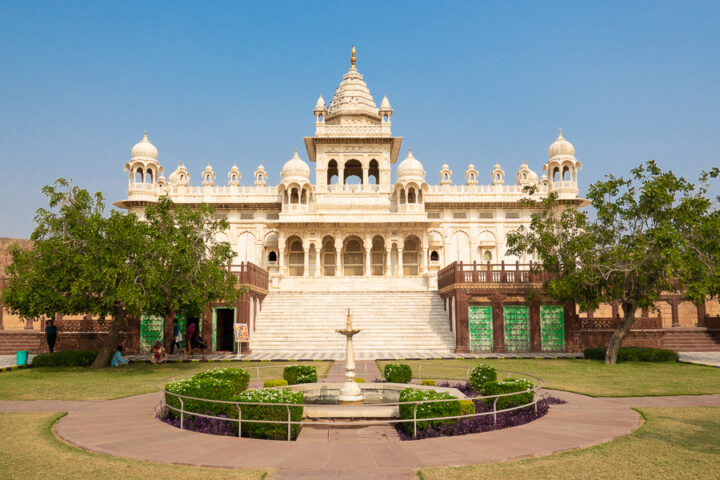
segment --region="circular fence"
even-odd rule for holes
[[[527,373],[497,369],[496,372],[505,374],[506,378],[516,375],[531,382],[534,387],[519,391],[490,395],[465,396],[465,398],[447,398],[400,402],[372,403],[373,407],[396,407],[412,406],[413,418],[378,419],[343,421],[314,421],[292,420],[291,409],[306,407],[307,403],[289,403],[243,402],[208,399],[183,395],[165,390],[164,382],[182,380],[175,377],[168,377],[156,385],[163,396],[157,408],[175,412],[180,417],[180,429],[184,428],[186,416],[198,417],[238,423],[238,437],[242,437],[242,424],[254,423],[287,425],[287,440],[292,441],[292,425],[300,428],[304,425],[341,427],[356,426],[392,425],[406,423],[413,423],[412,437],[416,439],[419,422],[436,422],[476,418],[486,416],[492,416],[495,428],[497,428],[498,415],[523,409],[534,408],[534,412],[537,417],[541,391],[545,382],[539,377]],[[458,415],[434,417],[417,417],[418,407],[423,404],[460,402],[469,400],[475,403],[480,402],[493,408],[489,411]],[[287,419],[279,420],[242,418],[242,406],[260,406],[286,409]],[[229,410],[233,405],[237,410],[238,418],[211,415],[205,412],[189,411],[184,408],[187,401],[227,405]],[[473,369],[462,367],[442,367],[443,371],[457,369],[458,374],[464,372],[464,380],[453,378],[447,379],[432,373],[439,368],[435,365],[426,365],[424,379],[439,379],[451,381],[467,381]],[[516,396],[532,393],[531,400],[520,404],[501,409],[497,408],[499,399]],[[274,365],[263,367],[242,367],[249,372],[253,370],[256,374],[255,378],[250,377],[250,382],[277,379],[276,375],[263,377],[260,370],[276,369],[291,365]],[[419,379],[423,371],[423,364],[412,364],[413,379]],[[176,398],[180,404],[179,408],[167,403],[168,396]],[[260,387],[269,390],[289,387],[282,387]],[[417,384],[408,383],[406,387],[411,388]]]

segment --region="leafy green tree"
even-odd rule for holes
[[[141,221],[133,214],[126,215],[114,210],[106,217],[104,200],[100,193],[92,194],[60,178],[53,185],[44,187],[43,192],[49,197],[49,208],[40,208],[35,215],[36,228],[31,237],[34,243],[33,249],[22,249],[15,245],[9,249],[14,262],[6,269],[10,280],[2,293],[3,302],[12,312],[27,318],[36,318],[42,315],[90,313],[97,316],[109,329],[93,365],[94,368],[105,367],[128,317],[138,318],[143,314],[165,316],[172,312],[197,314],[210,302],[222,301],[232,304],[243,291],[235,287],[236,279],[226,268],[233,256],[228,244],[213,242],[216,233],[227,228],[227,222],[215,220],[211,211],[206,205],[193,210],[183,206],[174,206],[170,200],[163,198],[154,206],[149,207],[147,221]]]
[[[619,301],[623,312],[623,320],[611,337],[606,352],[605,363],[616,363],[620,346],[635,322],[637,309],[653,309],[662,292],[684,292],[688,298],[698,303],[718,293],[717,276],[718,247],[711,229],[719,227],[718,213],[708,195],[708,180],[717,176],[718,170],[703,174],[696,185],[668,171],[662,171],[653,160],[632,170],[629,178],[611,176],[590,186],[587,196],[594,210],[594,218],[588,212],[566,207],[554,193],[539,202],[523,200],[528,207],[540,207],[540,213],[533,214],[530,226],[508,235],[508,249],[512,254],[534,253],[541,262],[538,267],[555,275],[543,285],[546,292],[557,300],[577,302],[583,311],[594,310],[602,303]]]

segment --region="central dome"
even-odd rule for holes
[[[309,179],[310,175],[310,169],[307,163],[305,163],[299,156],[296,148],[294,155],[288,162],[286,162],[282,168],[281,173],[283,180],[293,177],[299,177],[303,179]]]
[[[343,79],[339,85],[333,98],[328,108],[328,116],[331,118],[336,115],[343,114],[368,115],[373,117],[379,119],[379,114],[378,109],[366,84],[363,80],[363,76],[357,70],[355,66],[355,50],[354,46],[351,58],[351,66],[348,72],[343,75]]]

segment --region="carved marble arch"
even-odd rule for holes
[[[256,243],[255,236],[252,232],[244,231],[238,236],[236,252],[236,259],[240,262],[247,262],[256,263]]]
[[[146,169],[145,178],[145,183],[153,184],[154,182],[154,175],[153,170],[152,168],[148,168]]]
[[[420,239],[414,235],[410,235],[403,241],[403,275],[408,276],[416,276],[419,274],[420,254]]]
[[[142,167],[139,167],[135,170],[134,183],[143,183],[143,180],[144,176]]]
[[[382,276],[385,272],[386,258],[385,241],[382,235],[375,235],[372,240],[371,249],[371,274],[375,276]]]
[[[345,238],[343,242],[343,249],[342,253],[343,261],[343,272],[345,276],[362,276],[364,272],[364,264],[365,264],[363,239],[353,235]]]
[[[290,237],[286,241],[286,246],[288,270],[288,274],[291,276],[303,276],[304,272],[304,260],[305,256],[302,239],[295,235]]]
[[[448,263],[455,262],[471,263],[470,238],[468,234],[465,231],[459,230],[452,234],[448,247],[448,255],[447,259]]]
[[[323,275],[328,276],[334,276],[336,269],[336,257],[335,242],[333,236],[328,235],[323,238],[321,244],[321,269]]]
[[[331,159],[328,163],[327,174],[327,185],[336,184],[338,183],[339,174],[338,165],[337,161],[335,159]],[[335,179],[334,184],[331,180]]]
[[[379,175],[380,177],[379,168],[379,164],[376,159],[372,159],[369,163],[368,176],[368,184],[379,184]]]
[[[363,170],[362,165],[360,161],[355,159],[351,159],[346,161],[344,165],[343,176],[343,180],[345,184],[363,184]]]

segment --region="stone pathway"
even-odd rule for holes
[[[699,364],[712,366],[716,367],[720,367],[720,352],[680,352],[679,355],[679,360],[682,362]]]
[[[0,355],[0,369],[5,368],[12,367],[17,365],[17,359],[15,354],[10,355]],[[28,364],[31,364],[32,360],[36,355],[30,354],[28,357]]]

